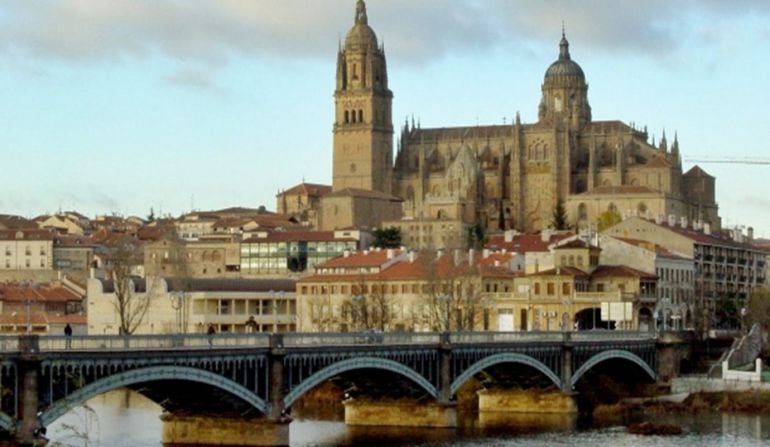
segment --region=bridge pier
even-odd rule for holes
[[[284,404],[284,400],[286,393],[284,382],[284,359],[286,354],[284,346],[283,334],[274,333],[270,335],[270,349],[268,358],[269,366],[269,388],[268,392],[269,400],[269,412],[266,417],[275,423],[284,423],[289,421]]]
[[[265,419],[231,418],[213,417],[209,415],[202,416],[165,414],[161,416],[163,423],[162,444],[183,445],[230,445],[253,446],[284,446],[289,445],[289,423],[278,423]]]
[[[440,402],[426,402],[405,399],[392,401],[386,400],[381,401],[349,399],[344,402],[345,410],[345,424],[353,426],[379,426],[437,428],[454,428],[458,426],[457,410],[456,406],[444,404]]]
[[[480,416],[486,413],[510,413],[533,414],[572,414],[577,413],[578,409],[574,394],[556,390],[547,391],[534,389],[528,390],[512,389],[514,390],[481,390],[477,393]]]
[[[17,424],[16,441],[20,446],[35,446],[42,439],[37,435],[40,428],[37,416],[39,403],[39,394],[38,373],[40,369],[39,348],[39,340],[37,335],[27,335],[19,337],[19,347],[21,355],[19,359],[19,372],[21,383],[17,413],[19,417]]]
[[[572,393],[572,377],[573,373],[572,369],[573,361],[573,348],[574,346],[571,340],[571,332],[564,332],[564,342],[562,346],[562,361],[561,366],[562,372],[561,376],[562,384],[562,390],[566,393]]]

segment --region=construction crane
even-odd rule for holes
[[[770,159],[766,158],[750,157],[739,157],[717,158],[712,158],[703,157],[699,158],[693,158],[685,159],[684,162],[695,163],[702,163],[725,164],[738,164],[761,165],[770,165]]]

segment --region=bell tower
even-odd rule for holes
[[[393,137],[392,114],[392,93],[388,88],[387,68],[384,47],[378,46],[377,37],[369,24],[364,0],[357,0],[354,23],[338,53],[335,98],[335,119],[333,131],[333,190],[338,191],[347,188],[371,190],[392,194],[392,145]]]
[[[572,129],[578,129],[587,123],[591,121],[591,108],[588,101],[588,86],[583,70],[571,57],[569,49],[569,43],[562,28],[559,57],[547,70],[542,87],[542,99],[539,108],[539,120],[553,123],[564,122]]]

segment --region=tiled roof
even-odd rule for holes
[[[655,275],[638,270],[627,266],[619,265],[600,265],[592,272],[591,277],[595,278],[612,277],[637,277],[643,279],[649,279],[653,280],[657,278]]]
[[[69,248],[78,247],[89,247],[93,245],[93,241],[91,237],[85,236],[64,234],[60,235],[56,235],[54,239],[54,243],[55,247]]]
[[[45,241],[49,240],[53,241],[54,235],[48,230],[17,229],[13,230],[0,230],[0,240],[30,240]]]
[[[714,177],[705,172],[701,167],[697,165],[695,166],[694,166],[683,175],[686,177],[703,177],[714,178]]]
[[[550,235],[548,241],[543,241],[540,234],[519,234],[514,236],[511,242],[505,242],[505,234],[496,234],[491,236],[485,247],[495,250],[500,250],[504,249],[508,251],[522,254],[532,252],[548,252],[550,245],[575,235],[570,232],[560,232]]]
[[[284,196],[305,194],[303,195],[314,196],[319,197],[327,194],[332,192],[332,187],[327,185],[316,184],[308,183],[302,183],[276,195],[279,197]]]
[[[363,274],[352,271],[344,274],[317,274],[303,278],[298,282],[322,282],[355,281],[364,280],[368,281],[429,280],[434,279],[439,280],[456,275],[479,275],[485,277],[498,277],[511,278],[517,275],[504,264],[494,265],[495,260],[505,259],[505,255],[500,257],[490,255],[485,259],[480,253],[472,266],[465,257],[456,266],[453,255],[443,255],[438,259],[420,256],[416,254],[413,261],[403,257],[395,261],[386,268],[375,273],[367,273]],[[319,271],[328,268],[348,268],[352,269],[382,266],[387,260],[387,251],[365,253],[359,252],[348,257],[339,257],[318,266]],[[395,250],[394,257],[403,253],[399,250]]]
[[[0,300],[11,302],[24,302],[28,301],[43,302],[64,302],[81,300],[83,297],[72,290],[63,286],[50,284],[36,285],[13,283],[0,284]]]
[[[27,219],[20,216],[0,214],[0,229],[38,229],[36,222]]]
[[[647,162],[643,167],[654,168],[668,168],[672,167],[672,163],[669,162],[664,155],[659,154],[654,156],[649,160]]]
[[[595,247],[589,244],[581,239],[577,238],[563,244],[560,244],[555,247],[555,249],[582,249],[593,248],[597,249],[600,247]]]

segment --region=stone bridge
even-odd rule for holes
[[[341,375],[355,376],[363,370],[385,372],[401,379],[388,386],[397,387],[406,384],[442,404],[451,404],[461,386],[476,375],[491,368],[523,368],[527,374],[563,391],[572,392],[584,374],[607,360],[620,360],[653,380],[675,373],[676,361],[660,362],[661,358],[673,358],[662,351],[677,343],[661,341],[655,334],[634,332],[587,331],[583,332],[431,333],[373,333],[351,334],[316,333],[125,336],[40,336],[0,337],[0,428],[13,433],[21,443],[30,442],[39,428],[47,426],[71,409],[106,391],[127,387],[138,390],[163,406],[166,411],[184,410],[178,404],[194,406],[203,400],[208,405],[232,405],[238,413],[261,413],[269,420],[278,421],[299,398],[318,385]],[[217,399],[184,399],[191,394],[189,384],[194,389],[212,389]],[[177,402],[177,408],[168,408],[164,402]]]

